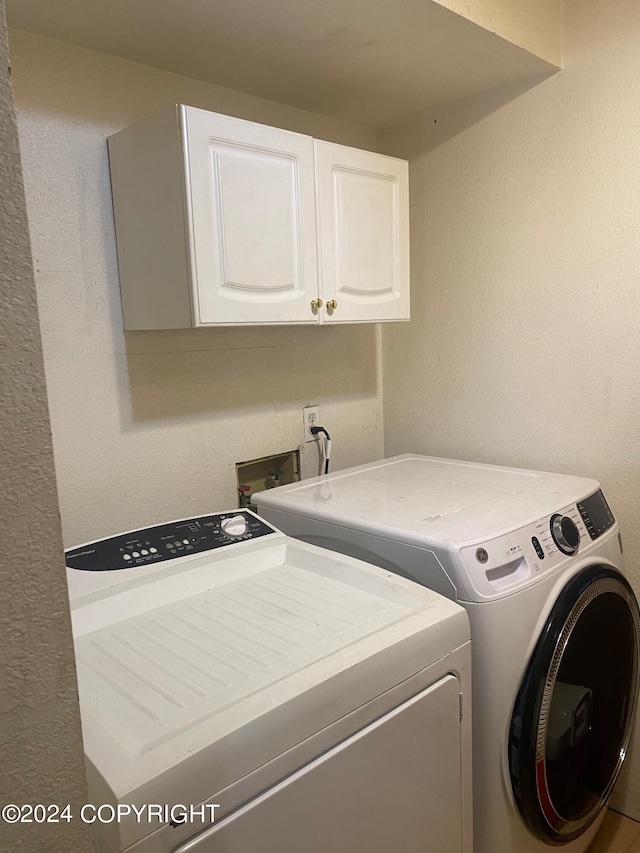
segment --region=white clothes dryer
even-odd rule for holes
[[[630,738],[638,688],[640,622],[637,601],[624,575],[621,537],[616,522],[597,481],[590,479],[406,454],[253,495],[261,515],[291,536],[367,560],[458,600],[468,612],[471,623],[473,673],[474,853],[540,853],[550,845],[565,845],[566,851],[584,851],[594,834],[622,764]]]
[[[466,612],[455,603],[381,569],[289,538],[247,510],[174,521],[71,548],[66,555],[90,806],[83,816],[93,823],[97,853],[350,853],[354,851],[418,853],[471,853],[470,629]]]

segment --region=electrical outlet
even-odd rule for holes
[[[311,427],[318,425],[319,419],[318,406],[311,406],[303,408],[304,437],[306,442],[313,441],[317,438],[311,433]]]

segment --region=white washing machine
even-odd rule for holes
[[[379,568],[288,538],[249,511],[235,511],[188,519],[126,533],[66,551],[90,804],[83,816],[93,824],[97,853],[350,853],[354,851],[420,853],[472,853],[471,795],[470,652],[468,616],[457,604]]]
[[[568,851],[582,851],[589,845],[620,769],[629,741],[638,687],[638,640],[640,628],[637,602],[623,574],[622,546],[617,524],[596,480],[412,455],[403,455],[254,495],[261,515],[292,536],[370,561],[458,600],[467,610],[471,623],[473,671],[474,853],[539,853],[549,845],[565,844]]]

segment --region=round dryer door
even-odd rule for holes
[[[593,566],[580,573],[567,584],[555,604],[533,654],[515,704],[510,730],[509,761],[513,791],[522,815],[533,832],[548,843],[560,844],[573,840],[586,830],[603,806],[619,774],[630,737],[638,686],[640,620],[637,603],[629,584],[619,572],[605,566]]]

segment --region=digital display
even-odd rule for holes
[[[578,509],[585,524],[587,530],[592,540],[595,540],[614,524],[615,520],[604,496],[601,490],[599,490],[588,498],[577,504]]]

